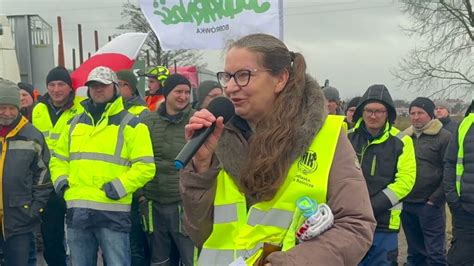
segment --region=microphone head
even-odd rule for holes
[[[235,113],[235,110],[233,105],[231,101],[227,98],[223,96],[221,96],[213,99],[209,104],[207,108],[208,111],[210,112],[217,118],[221,116],[224,118],[224,123],[225,123],[231,119]]]

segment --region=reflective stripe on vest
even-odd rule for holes
[[[126,159],[118,157],[114,155],[105,154],[101,153],[89,152],[74,152],[69,155],[69,161],[78,160],[92,160],[105,162],[115,164],[122,166],[130,166],[130,162]]]
[[[119,125],[117,138],[117,142],[115,148],[114,155],[107,154],[95,152],[76,152],[70,153],[69,158],[70,161],[75,160],[82,160],[80,159],[101,161],[128,167],[132,164],[128,159],[120,158],[124,143],[124,132],[126,125],[135,117],[127,112],[126,115],[122,119]],[[77,125],[81,115],[88,115],[84,112],[83,114],[75,116],[71,122],[69,130],[69,151],[71,146],[72,133]],[[145,161],[150,162],[150,158],[145,158],[145,157],[138,160],[134,160],[134,163],[138,161]]]
[[[304,220],[300,211],[296,206],[296,200],[303,196],[308,196],[320,203],[326,202],[327,189],[329,173],[336,148],[344,117],[340,116],[329,116],[311,144],[306,153],[293,162],[289,170],[288,175],[272,200],[254,204],[247,211],[246,196],[240,192],[238,187],[234,180],[224,169],[218,174],[216,192],[214,203],[214,222],[212,232],[204,244],[197,265],[228,265],[241,256],[249,265],[253,265],[258,259],[262,251],[263,242],[270,243],[281,246],[283,251],[290,249],[296,244],[296,231]]]
[[[129,212],[131,208],[131,204],[104,203],[91,201],[83,200],[66,200],[67,208],[81,208],[98,210],[103,211],[110,211],[125,212]]]
[[[474,113],[470,113],[466,118],[464,118],[459,127],[458,132],[458,148],[456,168],[456,190],[459,197],[461,194],[461,182],[462,176],[464,172],[464,164],[463,160],[464,156],[464,140],[467,133],[470,128],[474,122]]]

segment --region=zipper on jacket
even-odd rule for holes
[[[371,176],[374,176],[375,175],[376,163],[376,156],[375,154],[372,160],[371,169]]]
[[[2,189],[2,193],[1,195],[3,198],[3,182],[4,164],[6,156],[7,146],[7,136],[1,138],[1,149],[0,168],[1,171],[0,176],[0,183],[2,186],[0,189]],[[1,223],[2,237],[4,242],[6,240],[5,233],[5,225],[4,221],[5,213],[5,207],[4,209],[5,204],[6,203],[2,202],[3,206],[2,207],[1,205],[3,214],[1,218]]]
[[[3,188],[3,178],[6,155],[7,155],[8,143],[8,139],[13,137],[17,135],[17,134],[24,126],[24,125],[28,123],[26,119],[27,118],[20,118],[20,120],[14,128],[8,133],[7,133],[5,137],[0,138],[1,144],[0,165],[0,183],[1,187],[0,188],[2,191],[1,196],[4,197]],[[6,241],[5,232],[5,225],[4,221],[5,213],[5,203],[3,199],[2,204],[3,204],[2,209],[3,214],[1,220],[1,228],[3,236],[3,240]]]
[[[369,147],[371,144],[371,142],[369,141],[367,141],[367,146],[363,147],[361,153],[361,158],[359,163],[362,165],[363,163],[364,156],[366,151]]]

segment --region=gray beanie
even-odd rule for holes
[[[435,100],[435,104],[436,108],[442,108],[446,109],[450,114],[451,110],[451,106],[447,100],[438,99],[440,100]]]
[[[1,78],[0,79],[0,104],[8,104],[13,105],[19,109],[20,109],[20,94],[19,87],[14,83],[8,80]]]
[[[325,98],[329,101],[334,101],[339,102],[340,100],[339,93],[337,89],[333,87],[329,86],[328,86],[323,89],[323,94],[324,92]]]

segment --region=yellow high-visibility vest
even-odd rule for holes
[[[464,140],[467,133],[470,128],[474,122],[474,113],[470,113],[466,118],[465,117],[459,126],[458,133],[458,150],[456,168],[456,190],[458,195],[460,196],[461,194],[461,182],[462,176],[464,172],[464,165],[463,161],[464,157]]]
[[[247,211],[246,196],[240,192],[233,178],[226,171],[221,170],[217,177],[217,185],[214,203],[214,221],[212,233],[205,242],[198,260],[198,265],[228,265],[241,257],[248,265],[252,265],[261,257],[263,243],[271,243],[282,247],[282,252],[296,246],[296,232],[304,221],[301,211],[297,208],[296,201],[305,195],[321,203],[325,203],[326,199],[329,175],[344,117],[330,115],[304,155],[300,156],[291,166],[288,175],[280,188],[272,200],[253,204]]]

